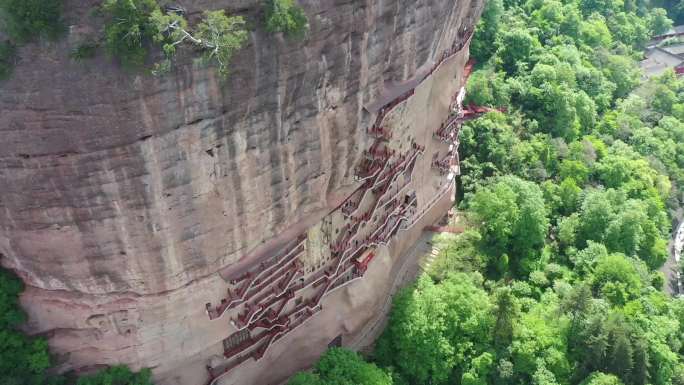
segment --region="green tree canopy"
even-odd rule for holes
[[[62,18],[63,0],[0,0],[0,17],[4,23],[5,30],[11,39],[19,43],[23,43],[38,37],[57,38],[65,29]]]
[[[515,28],[510,30],[506,30],[499,38],[498,47],[496,53],[496,57],[502,69],[509,75],[514,74],[534,64],[534,59],[541,47],[541,45],[537,37],[529,33],[526,29],[520,28]]]
[[[614,375],[598,372],[593,373],[580,384],[583,385],[622,385],[622,382]]]
[[[215,61],[218,65],[218,71],[224,77],[228,75],[230,62],[235,52],[240,49],[247,39],[247,33],[244,28],[245,24],[245,20],[240,16],[227,16],[223,10],[218,11],[205,11],[203,19],[197,27],[197,36],[202,42],[202,46],[205,48],[204,55],[206,59]]]
[[[478,63],[484,63],[493,55],[496,50],[496,46],[492,43],[499,31],[500,27],[500,19],[504,11],[503,0],[493,0],[485,2],[485,7],[476,28],[477,33],[474,36],[470,45],[470,54]]]
[[[604,295],[613,303],[624,305],[628,300],[638,297],[643,284],[633,262],[623,255],[615,253],[604,256],[598,260],[592,275],[592,282],[594,289]]]
[[[332,348],[325,353],[316,365],[316,371],[325,384],[330,385],[346,385],[357,384],[380,385],[392,385],[392,380],[390,376],[373,364],[364,362],[359,355],[349,350],[337,348]]]
[[[489,250],[490,255],[494,258],[499,259],[506,255],[511,258],[509,263],[514,273],[521,274],[526,274],[534,270],[534,266],[541,254],[549,225],[548,214],[541,190],[538,185],[515,177],[501,177],[489,185],[478,190],[471,200],[471,208],[480,222],[484,249]]]
[[[124,366],[114,366],[92,375],[80,377],[77,381],[76,385],[151,385],[151,371],[148,369],[141,370],[140,372],[133,372],[128,368]]]
[[[288,385],[351,385],[355,384],[372,385],[393,385],[392,377],[386,373],[375,365],[364,361],[358,354],[346,349],[338,348],[332,348],[326,351],[315,366],[312,372],[299,372],[288,381]]]
[[[150,40],[158,32],[149,19],[154,11],[160,11],[156,0],[106,0],[102,6],[108,20],[105,26],[105,44],[108,52],[119,60],[126,68],[141,67],[146,59],[147,52],[146,41]]]
[[[107,50],[127,68],[142,67],[148,57],[148,49],[151,41],[160,44],[166,59],[160,63],[156,63],[153,73],[161,74],[170,70],[172,58],[180,44],[188,44],[200,49],[206,61],[217,64],[219,75],[225,78],[229,73],[229,64],[235,52],[241,48],[248,38],[244,17],[226,15],[225,10],[205,11],[202,18],[193,31],[183,14],[173,11],[163,11],[155,0],[106,0],[103,7],[107,20],[105,27],[105,38]]]
[[[308,29],[308,21],[303,9],[295,4],[294,0],[265,0],[265,18],[266,28],[270,33],[283,32],[289,36],[298,37],[302,37]]]
[[[490,328],[494,321],[491,312],[492,306],[486,293],[477,283],[475,278],[462,273],[451,275],[437,285],[428,276],[422,276],[413,287],[402,291],[397,295],[390,319],[390,324],[379,340],[375,355],[382,365],[394,367],[396,372],[406,381],[413,384],[446,384],[452,372],[467,370],[469,360],[482,354],[491,340]]]

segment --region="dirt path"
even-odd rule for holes
[[[684,246],[684,222],[680,222],[669,244],[669,256],[667,260],[660,270],[665,276],[666,282],[664,290],[671,295],[678,295],[682,294],[682,288],[679,265],[679,262],[682,250]]]

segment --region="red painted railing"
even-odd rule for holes
[[[233,284],[244,282],[242,286],[233,294],[230,289],[227,290],[228,298],[223,299],[217,307],[213,308],[210,303],[206,303],[207,312],[211,320],[216,319],[222,316],[226,310],[233,308],[248,300],[258,291],[250,290],[260,282],[265,283],[271,282],[274,274],[277,274],[290,263],[296,259],[296,257],[304,251],[303,241],[306,237],[301,235],[297,238],[297,242],[283,251],[278,257],[272,258],[265,262],[260,263],[256,269],[246,272],[238,278],[230,281]],[[243,277],[247,277],[246,282]]]
[[[320,303],[325,295],[364,275],[376,254],[371,248],[387,243],[407,220],[407,214],[415,204],[415,194],[410,202],[401,202],[403,189],[410,181],[417,157],[424,152],[424,147],[414,144],[408,154],[397,155],[382,143],[392,138],[392,133],[383,126],[384,119],[392,110],[415,94],[415,88],[411,88],[380,108],[368,134],[376,139],[357,170],[356,178],[364,181],[361,187],[339,206],[349,223],[344,227],[331,248],[333,257],[328,266],[305,277],[296,258],[304,249],[303,242],[307,235],[302,234],[294,245],[288,247],[278,255],[241,274],[230,282],[234,289],[216,308],[207,303],[207,312],[212,320],[218,318],[228,310],[244,304],[243,309],[233,321],[239,331],[246,329],[256,334],[234,346],[226,349],[223,355],[231,361],[219,369],[209,368],[212,383],[219,376],[231,370],[250,358],[257,360],[263,357],[273,343],[300,326],[322,309]],[[435,72],[445,61],[463,48],[472,34],[473,30],[465,30],[464,39],[456,42],[446,51],[442,53],[433,67],[420,79],[418,84]],[[357,215],[360,203],[365,199],[373,199],[369,209]],[[464,79],[472,72],[472,62],[468,62],[464,72]],[[402,185],[395,185],[400,174],[406,175]],[[313,291],[313,296],[306,300],[302,296],[305,291]],[[360,232],[362,228],[369,235],[362,239]],[[299,303],[288,307],[298,297]],[[383,214],[375,215],[379,208]]]

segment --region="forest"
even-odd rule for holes
[[[650,3],[639,0],[489,0],[471,43],[471,56],[478,64],[467,85],[467,103],[505,108],[506,112],[492,112],[463,126],[460,133],[461,176],[458,181],[460,215],[467,228],[462,234],[440,234],[435,240],[442,254],[415,283],[395,296],[389,321],[372,354],[365,357],[340,349],[329,350],[312,370],[296,374],[288,385],[447,385],[567,385],[684,385],[684,300],[665,294],[666,278],[659,270],[668,257],[668,241],[681,209],[684,184],[684,82],[671,73],[645,80],[638,66],[645,44],[652,35],[666,32],[683,11],[678,2]]]

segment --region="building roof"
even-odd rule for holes
[[[679,26],[674,26],[669,30],[660,36],[665,35],[669,35],[684,34],[684,25],[677,25]]]
[[[670,52],[666,49],[662,47],[654,47],[646,52],[646,57],[654,60],[658,62],[672,66],[675,66],[681,63],[684,59],[678,55]]]
[[[654,47],[645,51],[645,55],[646,59],[640,62],[640,66],[646,77],[650,77],[662,74],[664,72],[669,68],[673,68],[678,67],[684,64],[684,59],[677,54],[672,53],[665,49],[660,47]]]
[[[671,37],[684,35],[684,25],[675,26],[663,34],[652,36],[651,40],[646,44],[646,48],[651,48],[657,45],[664,40]]]
[[[659,75],[665,72],[670,67],[664,64],[655,62],[648,59],[641,62],[640,65],[643,72],[646,77],[651,77]]]
[[[677,55],[681,57],[684,52],[684,43],[679,43],[671,45],[665,46],[658,47],[672,54]]]

